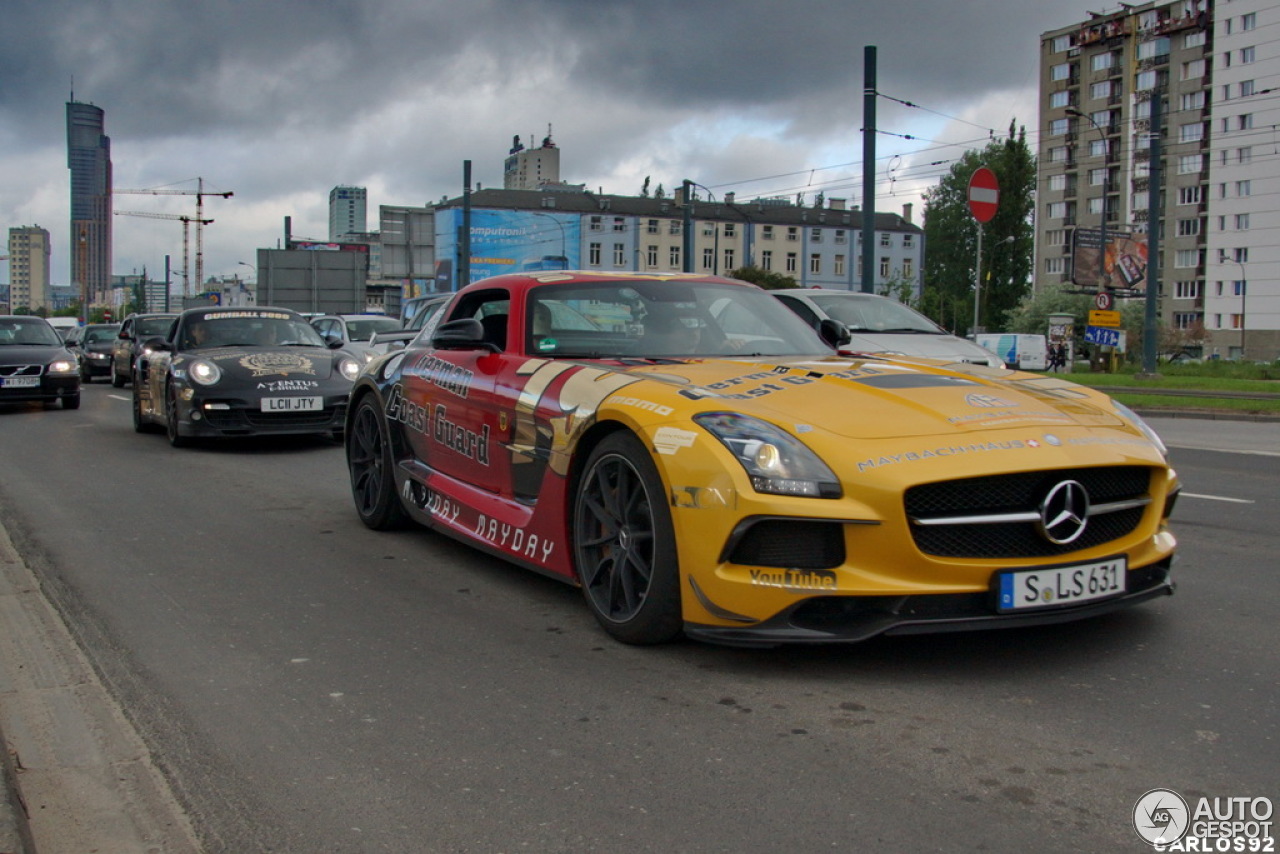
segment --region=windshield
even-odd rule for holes
[[[544,286],[529,292],[527,348],[531,355],[589,358],[681,358],[828,355],[832,351],[803,321],[762,289],[713,282],[624,280]]]
[[[163,317],[156,317],[140,318],[135,321],[135,337],[144,338],[158,336],[167,336],[173,321],[173,315]]]
[[[876,296],[848,293],[844,294],[806,294],[827,316],[846,324],[852,332],[871,333],[880,332],[946,334],[933,321],[895,300]]]
[[[402,329],[401,324],[393,318],[383,317],[372,317],[365,319],[347,319],[346,324],[348,338],[352,341],[369,341],[376,333],[394,331]]]
[[[263,311],[207,311],[186,316],[178,335],[179,350],[197,350],[224,347],[236,347],[325,346],[318,333],[299,316],[290,313]]]
[[[102,327],[91,327],[86,330],[84,340],[86,344],[111,342],[115,340],[119,331],[119,326],[104,326]]]
[[[63,345],[62,339],[46,321],[37,317],[27,318],[6,318],[0,321],[0,346],[8,345],[15,346],[48,346],[59,347]]]

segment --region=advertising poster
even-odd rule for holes
[[[473,209],[471,213],[470,246],[470,282],[506,273],[548,270],[578,269],[579,265],[580,221],[576,214],[560,214],[524,211]],[[456,256],[463,211],[453,208],[436,212],[437,269],[435,291],[455,290],[465,284],[456,281]]]
[[[1082,287],[1095,290],[1106,288],[1122,292],[1139,293],[1145,290],[1148,255],[1147,235],[1123,230],[1106,230],[1107,245],[1104,257],[1099,250],[1101,234],[1099,229],[1076,228],[1074,232],[1072,257],[1073,261],[1072,282]],[[1099,276],[1099,257],[1104,258],[1101,274]]]

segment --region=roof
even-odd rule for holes
[[[539,213],[567,213],[676,218],[683,215],[684,208],[675,199],[594,194],[588,191],[482,189],[470,194],[469,202],[472,208],[508,210],[526,210]],[[859,210],[799,206],[771,199],[760,199],[743,202],[735,201],[694,199],[693,215],[696,219],[780,225],[845,227],[856,231],[863,226],[863,213]],[[891,231],[923,234],[923,229],[897,214],[879,212],[874,215],[876,232]],[[441,200],[434,207],[439,209],[462,208],[463,198]]]

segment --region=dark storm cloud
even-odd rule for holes
[[[70,92],[105,109],[118,187],[156,186],[203,176],[212,187],[236,191],[206,235],[206,253],[242,259],[251,246],[272,244],[283,216],[293,216],[298,231],[323,237],[327,191],[337,183],[369,186],[371,228],[378,204],[424,204],[461,191],[461,162],[473,160],[475,181],[495,186],[513,135],[537,143],[551,125],[562,150],[562,178],[608,192],[637,193],[646,175],[670,188],[685,176],[713,185],[859,160],[864,45],[878,45],[879,91],[952,117],[997,94],[1035,88],[1039,33],[1085,18],[1085,0],[1050,5],[1016,0],[874,3],[863,0],[120,0],[0,0],[0,229],[39,221],[64,240],[66,191],[64,104]],[[170,225],[135,220],[117,225],[117,257],[128,270],[133,236]],[[882,98],[879,126],[904,133],[921,113]],[[814,185],[821,176],[744,186],[743,192],[792,192]],[[117,200],[117,208],[186,210],[184,198]],[[1001,133],[1013,117],[1001,103],[985,120]],[[66,260],[55,250],[55,276]],[[1017,119],[1034,127],[1034,114]]]

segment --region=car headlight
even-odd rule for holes
[[[78,366],[76,361],[65,359],[57,359],[48,364],[48,374],[65,374],[78,372]]]
[[[1112,402],[1121,415],[1133,422],[1156,447],[1164,458],[1168,459],[1168,449],[1154,429],[1149,426],[1137,413],[1125,405],[1113,399]]]
[[[348,357],[343,357],[338,363],[337,368],[344,378],[353,382],[360,372],[361,366],[355,359]]]
[[[801,442],[776,426],[755,418],[732,412],[710,412],[697,415],[693,420],[713,435],[731,452],[746,471],[754,489],[762,493],[822,498],[840,498],[842,492],[838,479],[829,467]]]
[[[215,384],[221,379],[222,373],[220,368],[212,362],[204,359],[198,359],[189,364],[187,371],[192,381],[207,386]]]

